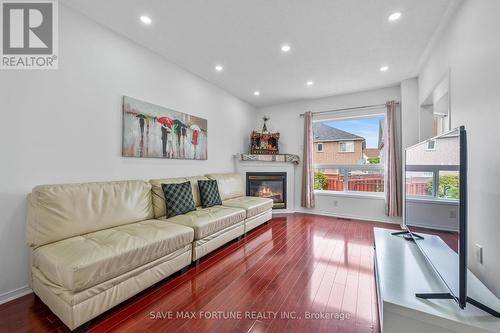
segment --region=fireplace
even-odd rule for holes
[[[253,196],[273,199],[274,204],[272,209],[286,209],[287,204],[286,200],[287,196],[286,189],[287,182],[286,177],[286,172],[246,172],[247,187],[246,185],[247,196]]]

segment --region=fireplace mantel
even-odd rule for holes
[[[286,163],[299,164],[299,156],[294,154],[241,154],[234,156],[241,161],[248,161],[269,162],[277,162]]]

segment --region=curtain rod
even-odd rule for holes
[[[386,106],[385,102],[384,104],[381,104],[367,105],[355,107],[345,108],[330,110],[313,112],[313,115],[316,115],[328,113],[343,111],[357,110],[362,109],[376,108],[380,107],[384,107]],[[301,116],[299,117],[304,117],[304,113],[303,113],[299,115]],[[399,102],[396,102],[396,105],[399,105]]]

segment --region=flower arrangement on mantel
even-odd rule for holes
[[[251,154],[275,155],[279,154],[279,148],[278,144],[280,133],[264,133],[256,131],[252,131],[250,139],[251,139],[251,145],[250,150]]]
[[[279,144],[280,132],[270,133],[267,128],[267,121],[271,118],[265,115],[263,118],[264,123],[261,131],[256,130],[252,131],[250,138],[250,154],[240,154],[240,160],[245,161],[255,161],[278,162],[290,162],[295,164],[299,164],[299,156],[292,154],[279,154]]]
[[[264,123],[261,131],[252,131],[250,138],[250,153],[253,154],[275,155],[279,154],[279,147],[278,143],[280,136],[279,132],[274,133],[270,133],[267,129],[267,121],[271,118],[265,115],[263,118]]]

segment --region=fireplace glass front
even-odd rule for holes
[[[273,199],[274,204],[273,209],[286,209],[286,172],[254,172],[246,174],[247,186],[247,196],[253,196]]]

